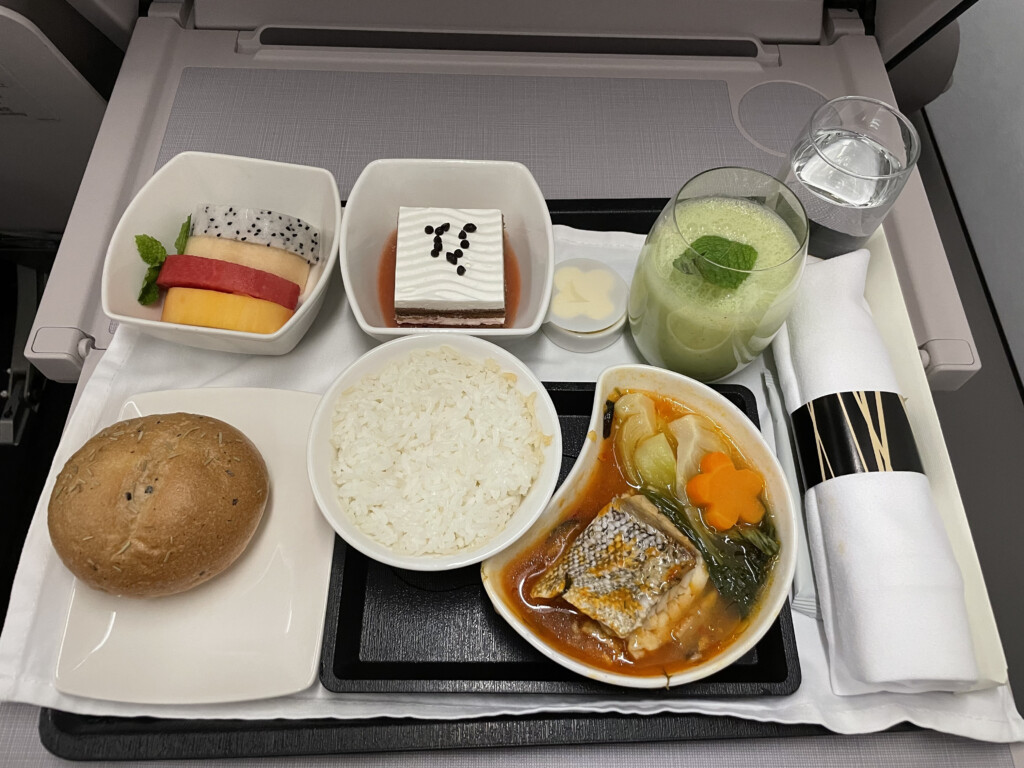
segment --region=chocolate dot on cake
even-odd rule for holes
[[[456,258],[460,258],[464,255],[462,251],[458,249],[454,250],[454,254]]]
[[[465,230],[460,230],[458,237],[461,240],[466,238],[466,234]]]
[[[457,258],[454,253],[448,252],[446,255],[447,261],[453,265],[457,264]]]
[[[430,255],[435,258],[439,257],[440,251],[436,249],[435,249],[431,251]]]
[[[461,276],[465,274],[466,270],[466,268],[467,267],[459,265],[457,269],[457,274]]]
[[[465,239],[464,239],[460,242],[460,246],[465,249],[468,249],[470,245],[469,241]]]
[[[426,235],[427,234],[431,234],[434,232],[434,228],[430,225],[426,225],[424,230]]]
[[[462,229],[466,232],[471,233],[475,232],[477,228],[475,224],[471,223],[467,223]]]

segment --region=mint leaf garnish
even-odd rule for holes
[[[148,235],[136,235],[135,240],[139,254],[143,261],[150,266],[160,266],[167,255],[166,250],[162,244],[154,238]]]
[[[757,259],[757,250],[751,246],[714,235],[707,235],[697,239],[686,252],[676,260],[675,266],[686,272],[692,272],[691,263],[706,281],[723,288],[733,289],[739,286],[748,276],[747,270],[752,269]]]
[[[159,287],[156,282],[160,272],[161,266],[151,266],[147,271],[137,300],[144,305],[150,305],[156,302],[159,298]]]
[[[138,296],[138,300],[141,304],[148,305],[155,303],[159,298],[159,288],[156,283],[159,273],[167,255],[166,248],[155,238],[145,234],[134,236],[138,252],[143,261],[149,266]],[[181,226],[175,242],[175,253],[180,254],[184,252],[191,229],[191,214]]]
[[[185,222],[182,224],[175,242],[175,254],[184,254],[187,242],[190,234],[191,226],[191,215],[189,215]]]

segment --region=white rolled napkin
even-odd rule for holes
[[[922,473],[894,371],[863,294],[870,253],[864,250],[807,265],[792,313],[772,345],[780,383],[797,438],[803,473],[806,526],[829,655],[831,686],[837,695],[877,692],[963,691],[979,679],[965,605],[962,577],[932,496],[927,477]]]

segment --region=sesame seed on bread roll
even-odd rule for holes
[[[268,472],[262,457],[250,440],[234,427],[212,417],[183,413],[149,415],[119,422],[94,435],[67,462],[58,476],[49,502],[48,521],[51,540],[62,561],[76,577],[87,584],[114,594],[136,597],[157,597],[186,591],[221,573],[241,555],[260,523],[269,494]]]

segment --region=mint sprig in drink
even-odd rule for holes
[[[734,168],[710,170],[688,182],[663,210],[643,246],[630,290],[629,323],[639,350],[648,361],[704,381],[714,381],[735,372],[757,357],[777,333],[792,306],[806,254],[807,220],[799,201],[781,181],[756,171]]]

